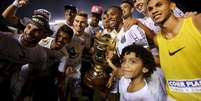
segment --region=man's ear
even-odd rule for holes
[[[176,3],[172,2],[170,4],[170,9],[173,10],[176,8]]]
[[[64,12],[64,16],[65,18],[69,15],[67,15],[67,11]]]
[[[149,70],[146,68],[144,66],[142,72],[145,73],[147,73]]]

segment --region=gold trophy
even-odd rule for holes
[[[96,90],[103,91],[105,91],[107,89],[106,85],[110,77],[108,73],[105,72],[106,68],[108,65],[107,61],[106,56],[108,49],[114,49],[115,44],[111,38],[111,36],[107,34],[99,38],[96,38],[94,42],[94,54],[92,55],[92,59],[94,64],[92,64],[92,68],[86,73],[84,79],[84,83],[90,87]]]

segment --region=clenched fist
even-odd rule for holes
[[[29,0],[15,0],[13,3],[14,6],[18,7],[22,7],[26,6],[29,2]]]

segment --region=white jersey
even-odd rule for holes
[[[145,81],[146,85],[141,89],[135,92],[127,92],[127,87],[128,89],[129,84],[131,81],[131,79],[127,79],[124,77],[122,77],[119,81],[119,86],[120,100],[123,101],[166,101],[167,99],[167,95],[165,87],[165,80],[164,75],[161,69],[160,68],[156,68],[156,72],[155,70],[149,79],[145,79]]]
[[[69,55],[68,64],[72,66],[76,66],[81,64],[81,59],[84,48],[86,48],[87,41],[86,37],[83,36],[85,35],[81,35],[79,36],[75,34],[74,34],[70,42],[70,43],[65,46]],[[87,33],[82,33],[85,34]]]
[[[146,49],[149,46],[146,37],[144,30],[142,29],[137,25],[133,25],[130,29],[125,32],[124,31],[123,27],[117,35],[116,42],[116,49],[119,56],[122,52],[123,48],[125,48],[125,47],[130,45],[134,43],[139,45],[143,45]]]
[[[119,89],[120,97],[120,101],[156,101],[150,91],[146,82],[146,80],[144,80],[145,82],[145,86],[139,90],[135,92],[128,92],[127,90],[129,85],[131,81],[130,79],[125,79],[127,78],[122,77],[119,82]]]
[[[180,9],[176,7],[173,11],[173,12],[176,17],[180,17],[184,16],[183,10],[182,12]]]
[[[68,65],[74,67],[77,72],[72,76],[75,78],[80,78],[81,74],[80,72],[81,66],[81,60],[83,53],[84,48],[89,48],[90,46],[90,38],[89,34],[88,34],[84,32],[83,31],[82,35],[79,36],[75,34],[74,35],[72,38],[70,43],[66,45],[67,53],[68,51],[69,57],[67,63]]]

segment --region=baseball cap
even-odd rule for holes
[[[93,5],[91,9],[91,13],[97,14],[101,15],[103,13],[103,9],[102,6],[97,5]]]

